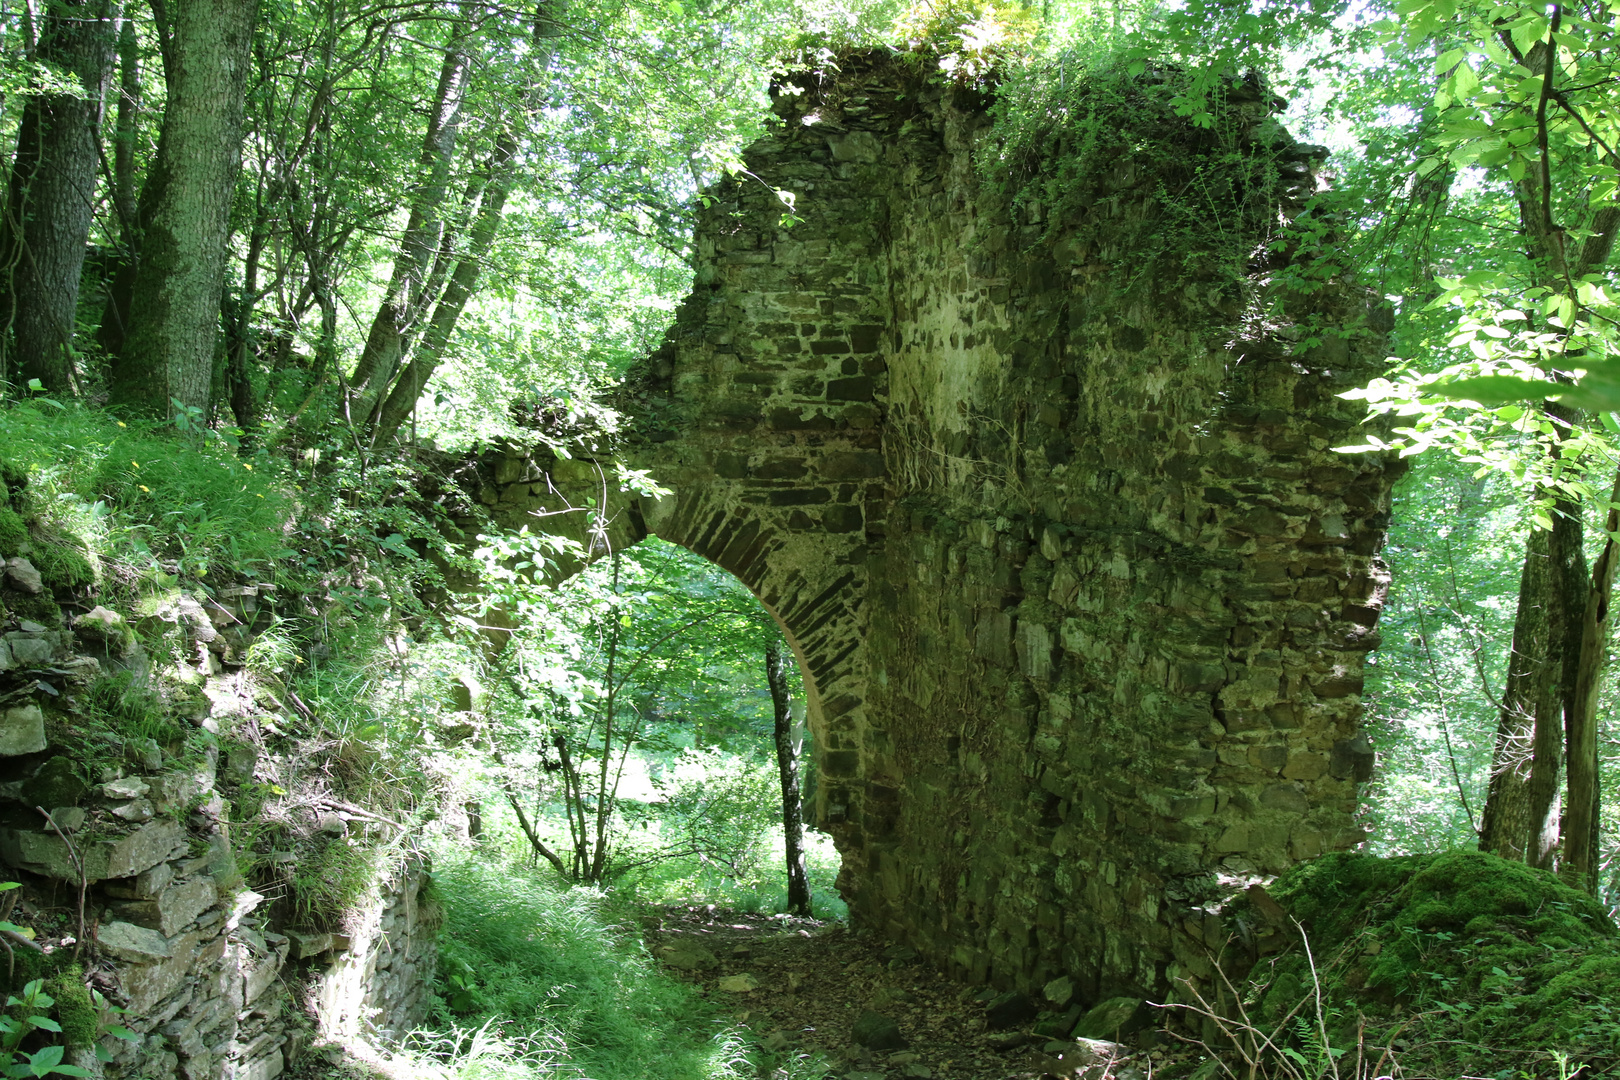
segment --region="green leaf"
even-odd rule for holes
[[[62,1060],[65,1048],[58,1044],[45,1047],[30,1056],[29,1061],[35,1070],[37,1075],[46,1075],[46,1072],[40,1072],[41,1067],[50,1067],[58,1065]]]
[[[1477,75],[1469,64],[1465,61],[1460,64],[1451,79],[1454,95],[1460,99],[1471,97],[1481,89],[1481,82]]]
[[[1473,400],[1484,406],[1504,405],[1512,402],[1542,399],[1567,388],[1550,380],[1534,380],[1508,376],[1483,376],[1452,381],[1426,384],[1422,389],[1427,393],[1454,400]]]
[[[1467,50],[1456,48],[1443,53],[1436,59],[1434,67],[1435,74],[1443,77],[1447,76],[1453,67],[1464,60],[1467,55]]]

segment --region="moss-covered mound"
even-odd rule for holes
[[[1323,989],[1330,1041],[1339,1048],[1355,1047],[1359,1025],[1366,1021],[1365,1045],[1393,1046],[1409,1074],[1520,1077],[1559,1076],[1558,1054],[1587,1067],[1586,1077],[1620,1076],[1620,935],[1594,898],[1564,885],[1554,875],[1479,852],[1459,852],[1385,859],[1356,854],[1334,854],[1296,867],[1274,882],[1269,893],[1304,930],[1312,952],[1309,959],[1292,927],[1293,946],[1254,967],[1248,999],[1265,1023],[1315,1027],[1312,957]],[[1289,1012],[1303,1001],[1307,1026],[1288,1021]]]

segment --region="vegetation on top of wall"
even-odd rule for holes
[[[1255,252],[1277,241],[1278,205],[1289,194],[1283,173],[1299,154],[1292,139],[1271,116],[1275,109],[1272,93],[1260,76],[1228,80],[1203,125],[1180,107],[1191,75],[1175,67],[1150,67],[1123,52],[1107,53],[1087,45],[1008,69],[996,88],[992,126],[977,160],[981,182],[1004,195],[1018,220],[1039,226],[1040,234],[1065,246],[1059,255],[1074,263],[1109,265],[1122,294],[1151,281],[1165,294],[1198,287],[1197,298],[1230,323],[1247,293],[1239,284],[1255,273]],[[1140,211],[1130,204],[1146,197]]]

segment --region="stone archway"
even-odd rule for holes
[[[1202,907],[1221,887],[1360,840],[1354,813],[1372,754],[1359,732],[1361,673],[1387,580],[1376,558],[1387,522],[1391,462],[1331,451],[1354,436],[1359,410],[1336,396],[1383,365],[1382,316],[1358,291],[1333,283],[1259,314],[1208,280],[1114,281],[1131,256],[1112,237],[1138,235],[1154,199],[1153,155],[1113,162],[1077,220],[1051,222],[1039,201],[1013,208],[977,183],[973,151],[988,123],[981,100],[918,82],[903,63],[878,53],[844,57],[837,77],[799,76],[774,88],[778,125],[746,153],[751,174],[715,188],[698,227],[697,282],[666,341],[627,386],[621,407],[644,423],[634,456],[675,494],[625,508],[625,539],[651,532],[709,558],[742,579],[783,624],[804,667],[823,782],[816,811],[845,857],[841,884],[854,916],[965,976],[1028,989],[1065,974],[1088,996],[1161,990],[1176,975],[1208,975],[1221,930]],[[1288,215],[1314,187],[1315,150],[1295,145],[1269,121],[1269,94],[1233,92],[1231,127],[1281,172],[1271,213]],[[565,480],[554,463],[514,463],[484,501],[517,514]],[[1250,301],[1287,256],[1256,256]],[[774,186],[794,190],[801,222],[786,228]]]

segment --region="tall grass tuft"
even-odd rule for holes
[[[718,1080],[750,1073],[745,1043],[694,990],[661,972],[632,928],[619,922],[601,890],[554,885],[522,869],[493,865],[454,848],[435,853],[435,894],[445,913],[434,1020],[440,1031],[492,1030],[518,1045],[546,1048],[550,1075],[588,1077],[592,1080]]]

